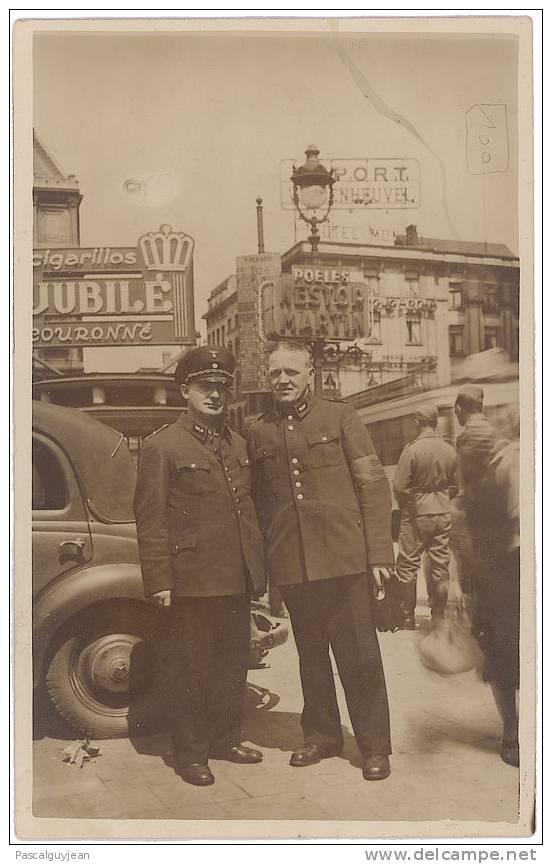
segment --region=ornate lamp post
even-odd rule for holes
[[[293,201],[301,219],[310,226],[311,232],[309,239],[313,256],[317,255],[320,237],[319,225],[327,221],[333,202],[333,186],[337,178],[318,160],[320,150],[314,145],[310,145],[305,152],[307,159],[305,163],[298,168],[294,164],[291,179],[293,186]],[[311,344],[313,363],[315,372],[314,383],[314,390],[317,395],[322,395],[323,388],[322,377],[322,370],[324,358],[324,340],[320,338],[313,338]]]
[[[293,186],[293,200],[300,217],[305,222],[310,226],[311,232],[309,239],[313,254],[317,254],[320,236],[318,226],[327,220],[333,203],[333,185],[337,180],[318,159],[319,150],[315,145],[310,145],[305,152],[307,159],[305,163],[297,169],[294,165],[291,179]]]

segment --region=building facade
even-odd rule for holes
[[[248,328],[240,311],[240,271],[226,279],[211,292],[206,319],[208,344],[224,344],[233,349],[243,370],[244,354],[256,362],[257,386],[250,379],[244,388],[237,372],[233,411],[240,412],[237,429],[268,406],[259,335],[310,339],[321,333],[327,341],[322,376],[324,394],[343,398],[374,388],[382,399],[404,385],[421,392],[448,386],[464,376],[467,357],[501,348],[501,354],[513,364],[517,363],[519,334],[519,259],[504,245],[419,237],[415,226],[409,226],[405,234],[395,236],[393,245],[370,245],[341,242],[322,242],[315,259],[307,242],[297,243],[280,257],[280,276],[272,255],[268,282],[258,279],[246,302],[250,318]],[[351,289],[358,278],[362,296]],[[247,256],[250,260],[267,256]]]
[[[72,248],[80,246],[80,220],[79,211],[82,197],[77,180],[73,174],[66,175],[61,169],[33,129],[33,246],[36,250],[61,247]],[[80,373],[83,369],[83,350],[77,347],[43,347],[35,350],[36,361],[43,361],[42,370],[47,370],[50,365],[59,373]]]

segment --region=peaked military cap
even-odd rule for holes
[[[178,364],[175,373],[175,379],[178,386],[182,384],[190,383],[195,380],[211,381],[215,383],[222,383],[231,384],[233,380],[233,373],[236,365],[234,356],[228,349],[222,346],[199,346],[188,351]]]

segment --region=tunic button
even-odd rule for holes
[[[232,491],[235,492],[237,492],[237,488],[236,487],[232,487]]]
[[[293,431],[294,430],[294,426],[290,424],[291,425],[287,425],[289,426],[287,427],[289,431]]]
[[[224,466],[225,473],[226,472],[228,472],[229,468],[226,466]]]
[[[298,460],[295,456],[294,458],[292,458],[291,462],[296,465],[297,463],[298,465]]]
[[[230,483],[232,482],[232,478],[230,477],[228,477],[228,482]]]
[[[303,500],[304,497],[302,493],[300,493],[297,495],[297,499],[299,500]]]
[[[295,486],[298,488],[299,488],[303,485],[302,484],[300,481],[296,481],[298,482],[295,482]]]
[[[294,469],[296,470],[293,470],[293,475],[298,476],[299,476],[300,473],[298,469]]]
[[[194,469],[195,467],[196,469],[196,463],[191,463],[190,468]]]
[[[321,442],[327,442],[327,436],[323,435],[321,440],[323,441]]]
[[[287,419],[291,421],[292,419],[293,421],[293,415],[288,415],[288,418]]]

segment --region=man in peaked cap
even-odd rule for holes
[[[415,629],[416,588],[422,553],[426,552],[431,566],[428,572],[428,590],[432,619],[443,618],[448,597],[449,575],[449,539],[451,527],[450,498],[457,494],[458,488],[456,476],[457,458],[455,449],[442,439],[438,431],[438,413],[436,407],[429,403],[419,407],[413,416],[418,433],[416,438],[403,449],[396,468],[393,483],[394,492],[400,511],[399,552],[396,567],[397,577],[403,584],[403,609],[405,614],[404,629]]]
[[[215,781],[207,762],[210,756],[240,763],[260,763],[263,754],[240,744],[240,717],[246,678],[250,632],[250,597],[263,595],[266,582],[263,545],[250,494],[251,484],[250,465],[245,441],[224,423],[235,360],[226,348],[202,346],[189,351],[176,367],[175,379],[189,407],[174,423],[148,438],[141,450],[134,503],[144,591],[154,605],[167,608],[170,680],[168,709],[178,774],[186,781],[195,785],[209,785]]]

